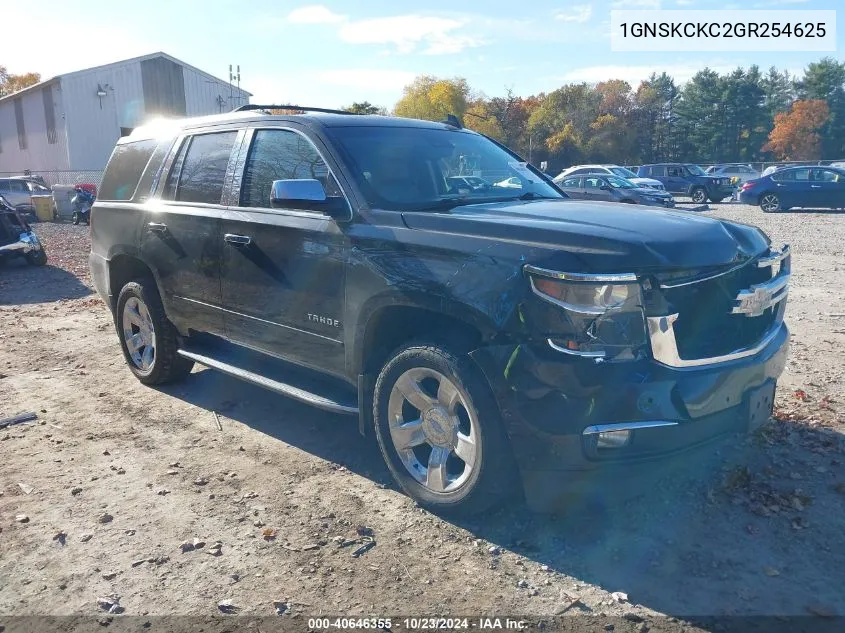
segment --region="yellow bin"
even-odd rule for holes
[[[43,222],[53,221],[54,217],[53,210],[53,200],[52,196],[44,195],[36,195],[31,197],[37,219]]]

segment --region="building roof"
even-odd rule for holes
[[[0,98],[0,103],[9,99],[17,97],[27,92],[36,90],[45,87],[50,84],[59,82],[61,78],[70,77],[95,70],[98,70],[131,62],[140,62],[158,57],[162,57],[171,61],[179,65],[190,69],[202,75],[211,80],[226,83],[225,81],[172,56],[160,51],[145,55],[109,63],[76,71],[60,74],[23,89]],[[249,97],[253,94],[241,88],[236,88]]]

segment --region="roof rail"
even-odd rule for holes
[[[284,105],[272,104],[274,105],[247,104],[234,109],[235,112],[259,110],[298,110],[306,112],[317,112],[334,114],[355,115],[356,113],[343,110],[330,109],[315,107],[294,105],[288,104]]]

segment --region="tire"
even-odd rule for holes
[[[690,191],[690,196],[693,202],[697,204],[701,204],[707,201],[707,195],[706,190],[702,187],[695,187]]]
[[[468,356],[458,354],[442,343],[426,341],[410,344],[398,350],[380,371],[374,390],[374,417],[376,436],[383,457],[394,479],[401,488],[422,507],[441,514],[473,515],[499,505],[516,493],[519,480],[511,450],[494,397],[486,381]],[[414,432],[396,433],[397,428],[408,425],[409,419],[417,421]],[[411,404],[404,393],[411,393],[419,408]],[[407,442],[410,447],[403,450],[398,442]],[[442,465],[431,469],[431,459]],[[406,385],[401,391],[397,383]]]
[[[178,355],[179,337],[175,328],[166,317],[161,300],[154,281],[150,278],[132,280],[122,288],[118,296],[115,313],[115,324],[122,350],[130,369],[140,382],[147,385],[155,385],[178,381],[189,374],[193,366],[193,362]],[[130,352],[128,341],[130,337],[141,345]]]
[[[721,203],[732,198],[729,196],[721,198],[717,197],[711,197],[709,198],[710,202],[715,203]]]
[[[760,208],[765,213],[774,213],[783,210],[778,196],[772,193],[764,193],[760,199]]]
[[[80,221],[80,216],[79,212],[74,212],[72,218],[72,222],[74,225],[78,225]]]
[[[25,256],[26,259],[29,264],[35,266],[42,266],[47,263],[48,259],[46,252],[42,247],[40,250],[27,253]]]

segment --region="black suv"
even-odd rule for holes
[[[757,228],[687,213],[568,199],[548,178],[499,143],[462,128],[454,116],[446,123],[324,112],[278,115],[256,110],[140,128],[117,143],[92,211],[90,268],[95,285],[111,309],[129,370],[145,385],[183,379],[197,362],[333,412],[358,416],[361,434],[373,434],[398,485],[425,507],[474,513],[504,500],[522,485],[533,507],[544,507],[571,486],[618,485],[632,477],[636,463],[654,473],[654,459],[729,433],[744,432],[769,418],[777,378],[785,365],[788,334],[783,318],[790,266],[789,249],[775,250]],[[470,175],[508,184],[475,190],[450,184],[452,177]]]
[[[715,204],[731,197],[735,190],[729,177],[716,177],[706,173],[698,164],[665,163],[640,166],[637,173],[639,177],[647,177],[656,179],[663,183],[668,192],[688,196],[698,205],[709,200]]]

